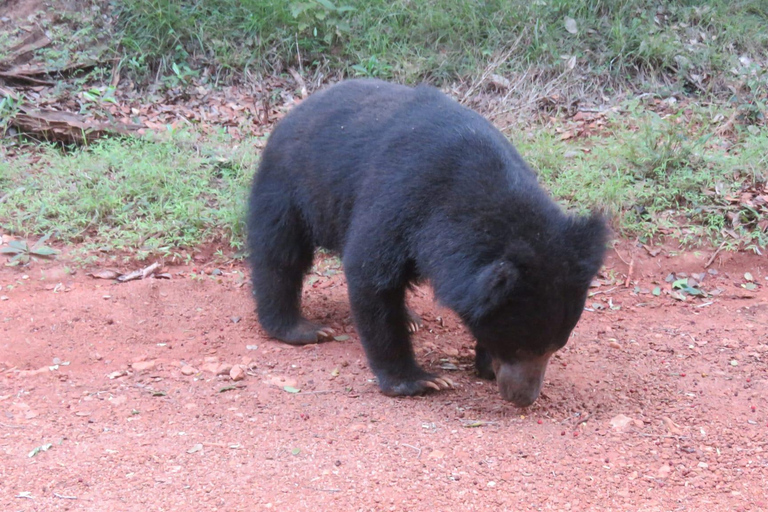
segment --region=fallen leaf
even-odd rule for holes
[[[116,271],[108,269],[104,269],[88,274],[86,274],[94,278],[111,280],[112,279],[116,279],[121,275]]]
[[[570,17],[566,16],[564,22],[565,27],[568,32],[572,34],[576,34],[578,33],[578,29],[576,20]]]

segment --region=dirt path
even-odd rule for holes
[[[768,291],[768,264],[763,256],[722,255],[700,287],[721,292],[715,298],[680,300],[648,293],[671,272],[701,273],[709,254],[653,258],[637,256],[630,288],[623,286],[627,266],[612,255],[603,284],[587,304],[603,307],[585,313],[568,346],[552,361],[542,399],[525,411],[503,402],[492,384],[478,380],[471,372],[472,341],[453,315],[434,305],[427,287],[416,293],[411,303],[424,316],[425,328],[416,335],[417,355],[426,366],[451,376],[459,389],[416,399],[391,399],[377,393],[351,322],[342,275],[313,276],[304,302],[314,318],[323,318],[349,339],[297,349],[266,339],[255,321],[248,285],[242,285],[241,268],[225,269],[221,275],[192,275],[192,269],[171,268],[173,279],[114,283],[66,273],[61,263],[38,264],[25,270],[0,269],[0,433],[0,510],[342,510],[644,510],[768,510]],[[215,375],[222,364],[246,369],[243,381]],[[752,292],[742,288],[747,270],[761,286]]]

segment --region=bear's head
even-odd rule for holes
[[[588,217],[565,217],[552,229],[537,237],[519,238],[508,244],[503,254],[490,261],[479,265],[457,310],[477,340],[478,346],[491,356],[491,363],[502,397],[520,407],[528,406],[538,399],[548,362],[552,355],[566,344],[583,311],[590,283],[602,265],[606,242],[607,228],[604,219],[596,214]]]

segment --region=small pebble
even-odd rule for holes
[[[245,373],[243,369],[238,365],[234,365],[231,369],[229,373],[230,377],[233,381],[239,381],[244,379],[245,377]]]
[[[141,361],[132,363],[133,370],[138,372],[145,371],[155,368],[155,361],[153,360],[151,361]]]
[[[218,375],[225,375],[230,374],[231,370],[233,369],[233,365],[232,365],[228,363],[221,363],[215,373]]]

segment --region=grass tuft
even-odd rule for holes
[[[25,236],[55,233],[60,240],[83,243],[90,249],[126,250],[169,255],[180,248],[188,248],[207,241],[225,239],[237,250],[242,244],[246,190],[256,163],[255,140],[232,148],[234,144],[223,137],[214,143],[200,141],[193,134],[180,132],[166,140],[134,139],[110,139],[100,141],[87,148],[65,153],[53,146],[43,146],[40,160],[31,168],[21,160],[3,164],[3,180],[12,193],[0,206],[0,226],[5,230]]]

